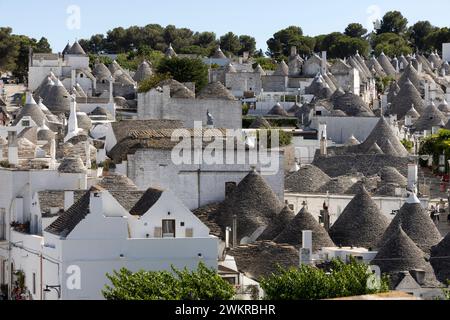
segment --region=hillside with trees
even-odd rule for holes
[[[164,54],[170,43],[177,53],[199,56],[211,56],[219,45],[227,56],[237,56],[247,52],[266,69],[274,69],[274,61],[286,60],[290,53],[290,48],[296,45],[299,55],[309,55],[314,52],[327,51],[329,59],[344,58],[357,53],[367,57],[373,54],[378,55],[383,52],[387,55],[394,56],[416,52],[427,54],[435,51],[442,52],[442,43],[450,42],[450,28],[434,26],[430,21],[419,21],[412,24],[398,11],[391,11],[386,13],[375,30],[370,32],[359,23],[352,22],[343,30],[315,36],[305,35],[301,26],[291,26],[275,32],[267,41],[267,51],[257,50],[255,37],[248,35],[239,35],[229,32],[221,36],[209,31],[196,32],[187,28],[179,28],[173,25],[164,27],[158,24],[149,24],[143,27],[133,26],[128,28],[118,27],[108,31],[104,34],[96,34],[87,39],[79,40],[81,46],[95,59],[98,54],[107,53],[118,54],[118,62],[127,69],[136,70],[140,62],[145,59],[149,61],[157,68],[163,59]],[[28,59],[28,47],[31,46],[36,53],[50,52],[51,48],[46,38],[38,40],[22,35],[15,35],[10,28],[0,28],[0,70],[13,72],[16,77],[23,78],[26,74]]]

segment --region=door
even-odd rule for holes
[[[162,223],[162,228],[163,238],[175,238],[176,236],[175,227],[176,229],[176,221],[174,220],[163,220]]]

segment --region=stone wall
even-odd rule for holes
[[[144,190],[150,187],[157,187],[173,191],[184,203],[188,208],[192,210],[204,205],[225,200],[225,184],[228,182],[234,182],[238,183],[251,171],[251,165],[247,164],[225,165],[209,165],[205,163],[201,165],[188,164],[176,165],[173,163],[170,150],[145,149],[140,149],[133,155],[128,155],[128,177],[134,181],[138,188]],[[282,152],[278,157],[281,169],[275,171],[270,175],[264,175],[264,177],[277,195],[284,201],[284,155]]]
[[[251,73],[243,72],[241,73],[227,73],[225,76],[226,79],[225,84],[226,87],[233,92],[241,92],[241,95],[245,91],[251,91],[257,94],[261,93],[262,86],[261,73]]]
[[[214,99],[189,99],[171,98],[167,96],[167,93],[160,93],[153,90],[152,91],[138,95],[138,118],[141,120],[160,119],[171,120],[181,120],[186,128],[193,128],[196,121],[201,121],[205,127],[207,124],[207,110],[214,116],[214,127],[219,128],[238,129],[242,128],[242,107],[241,102],[237,101]]]
[[[288,84],[288,78],[289,77],[285,76],[267,75],[269,76],[263,76],[262,79],[262,86],[265,92],[285,92]]]

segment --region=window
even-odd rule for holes
[[[176,221],[174,220],[163,220],[162,223],[162,228],[163,238],[175,238],[176,234],[175,235]]]
[[[22,122],[22,126],[25,127],[29,127],[30,125],[30,121],[28,120],[23,120]]]
[[[4,208],[0,208],[0,240],[5,240],[6,238],[6,211]]]

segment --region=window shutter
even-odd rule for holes
[[[193,238],[194,231],[193,228],[186,228],[185,232],[186,236],[186,238]]]
[[[155,227],[154,232],[154,237],[157,238],[162,238],[162,228],[160,227]]]

